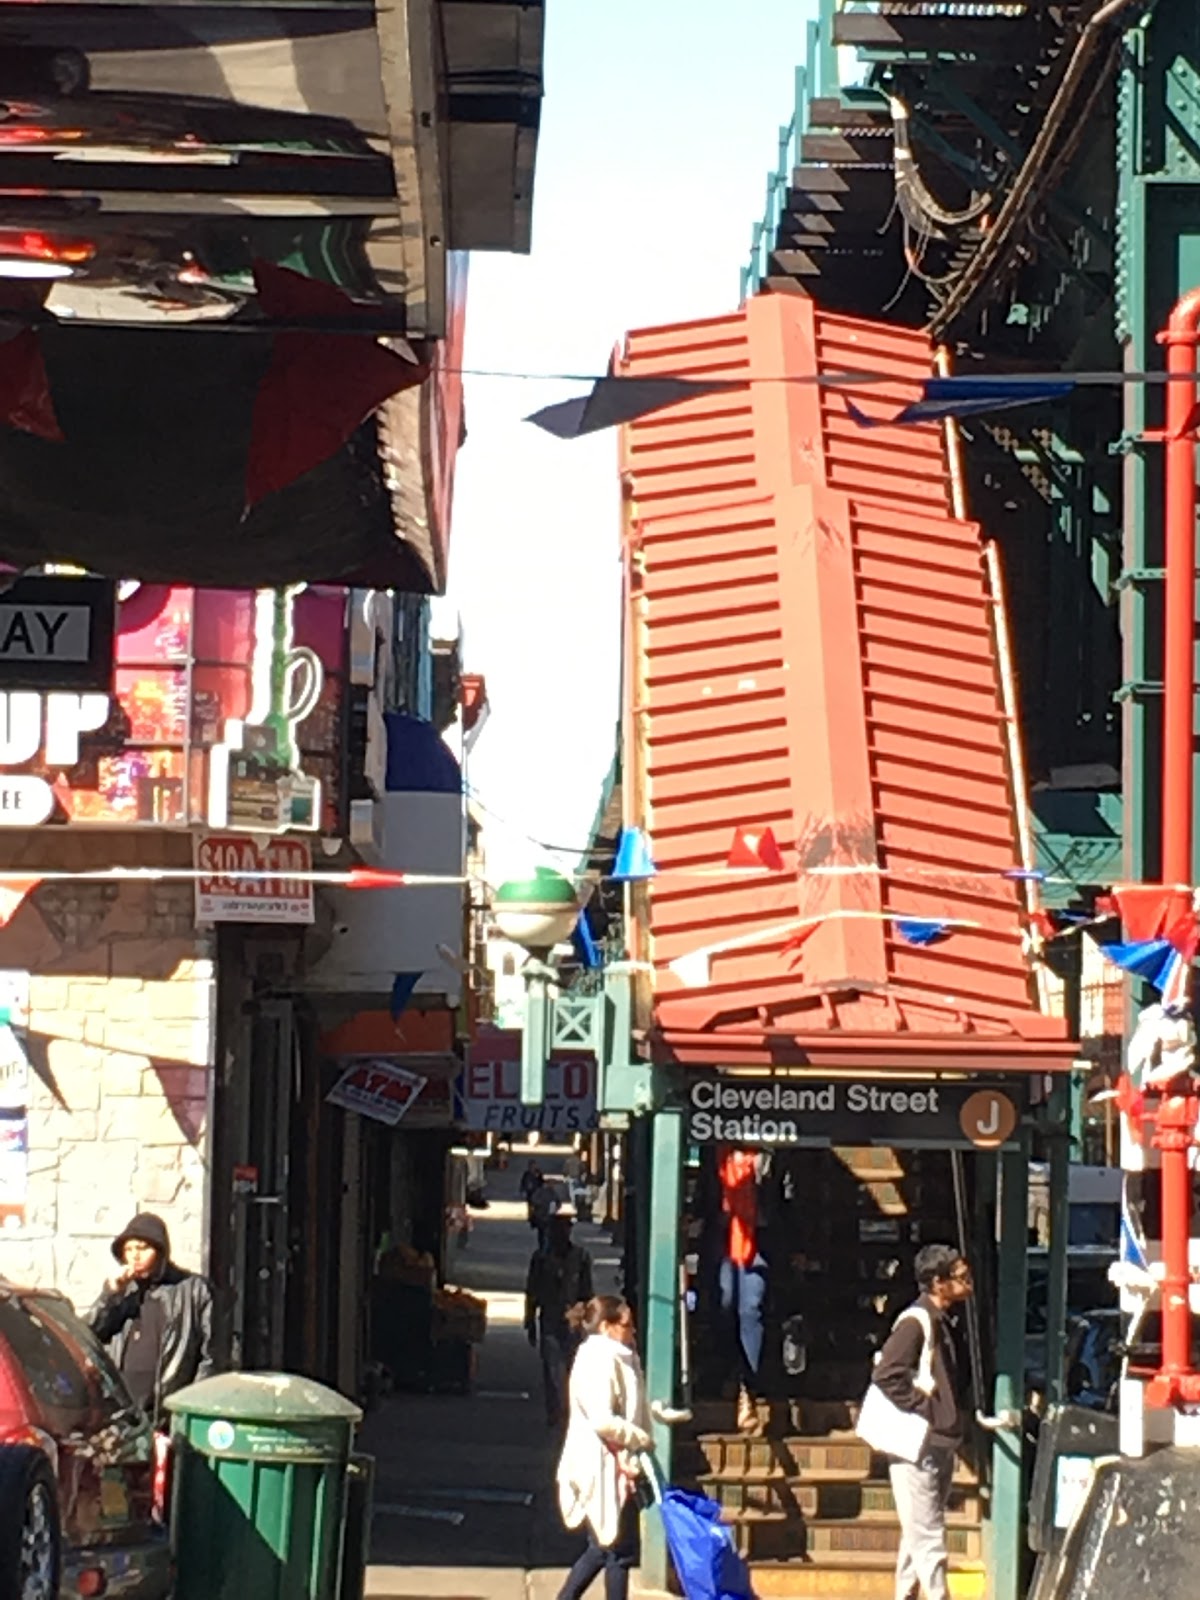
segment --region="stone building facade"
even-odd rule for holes
[[[50,882],[33,889],[0,934],[0,968],[13,990],[28,994],[24,1015],[13,1015],[13,1038],[27,1059],[26,1096],[27,1145],[23,1217],[10,1215],[0,1233],[0,1275],[13,1281],[57,1287],[82,1308],[89,1306],[112,1267],[110,1241],[134,1211],[151,1208],[167,1220],[176,1259],[189,1267],[206,1267],[209,1145],[214,1051],[215,978],[212,934],[196,929],[192,884]]]

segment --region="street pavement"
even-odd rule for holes
[[[375,1511],[367,1595],[382,1600],[553,1600],[565,1571],[581,1547],[579,1536],[565,1533],[559,1518],[553,1480],[560,1437],[545,1426],[539,1358],[527,1343],[523,1327],[523,1289],[533,1238],[516,1193],[527,1155],[517,1151],[506,1173],[488,1173],[488,1210],[474,1213],[470,1247],[460,1254],[457,1273],[462,1285],[488,1300],[489,1317],[474,1390],[470,1395],[395,1395],[385,1398],[364,1422],[361,1447],[376,1458]],[[619,1257],[601,1227],[577,1224],[576,1238],[592,1253],[598,1293],[614,1289]],[[556,1175],[559,1155],[540,1149],[537,1156],[549,1176]]]

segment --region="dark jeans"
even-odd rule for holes
[[[740,1376],[752,1389],[760,1373],[764,1344],[764,1325],[767,1290],[767,1270],[765,1261],[759,1256],[749,1267],[741,1267],[726,1259],[720,1263],[718,1286],[719,1304],[727,1341],[733,1359],[730,1364],[737,1367]]]
[[[548,1327],[543,1320],[540,1325],[539,1340],[547,1421],[554,1425],[565,1415],[568,1380],[578,1340],[568,1329]]]
[[[636,1565],[638,1556],[638,1511],[632,1494],[622,1510],[616,1541],[611,1547],[601,1547],[589,1525],[587,1533],[587,1545],[567,1576],[556,1600],[580,1600],[595,1579],[604,1572],[606,1600],[627,1600],[630,1570]]]

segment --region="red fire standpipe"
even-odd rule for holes
[[[1162,339],[1167,348],[1165,468],[1165,523],[1162,879],[1168,885],[1192,885],[1193,848],[1197,494],[1196,467],[1197,347],[1200,343],[1200,289],[1193,289],[1176,304]],[[1146,1396],[1147,1404],[1161,1407],[1200,1401],[1200,1377],[1193,1371],[1191,1357],[1190,1268],[1191,1174],[1188,1163],[1200,1104],[1187,1081],[1179,1081],[1165,1088],[1157,1111],[1154,1142],[1161,1153],[1163,1276],[1162,1291],[1162,1365]]]
[[[1176,304],[1161,340],[1167,347],[1165,470],[1165,525],[1162,880],[1165,884],[1191,885],[1192,879],[1195,652],[1196,528],[1197,500],[1194,411],[1196,404],[1196,352],[1200,339],[1200,288],[1191,291]]]

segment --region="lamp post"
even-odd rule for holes
[[[493,918],[501,934],[530,953],[522,971],[527,991],[521,1053],[521,1104],[541,1106],[545,1097],[545,1064],[553,1047],[554,1007],[557,996],[557,976],[547,959],[554,946],[570,936],[580,911],[579,900],[574,883],[553,869],[539,866],[530,877],[506,882],[498,889],[493,904]]]

